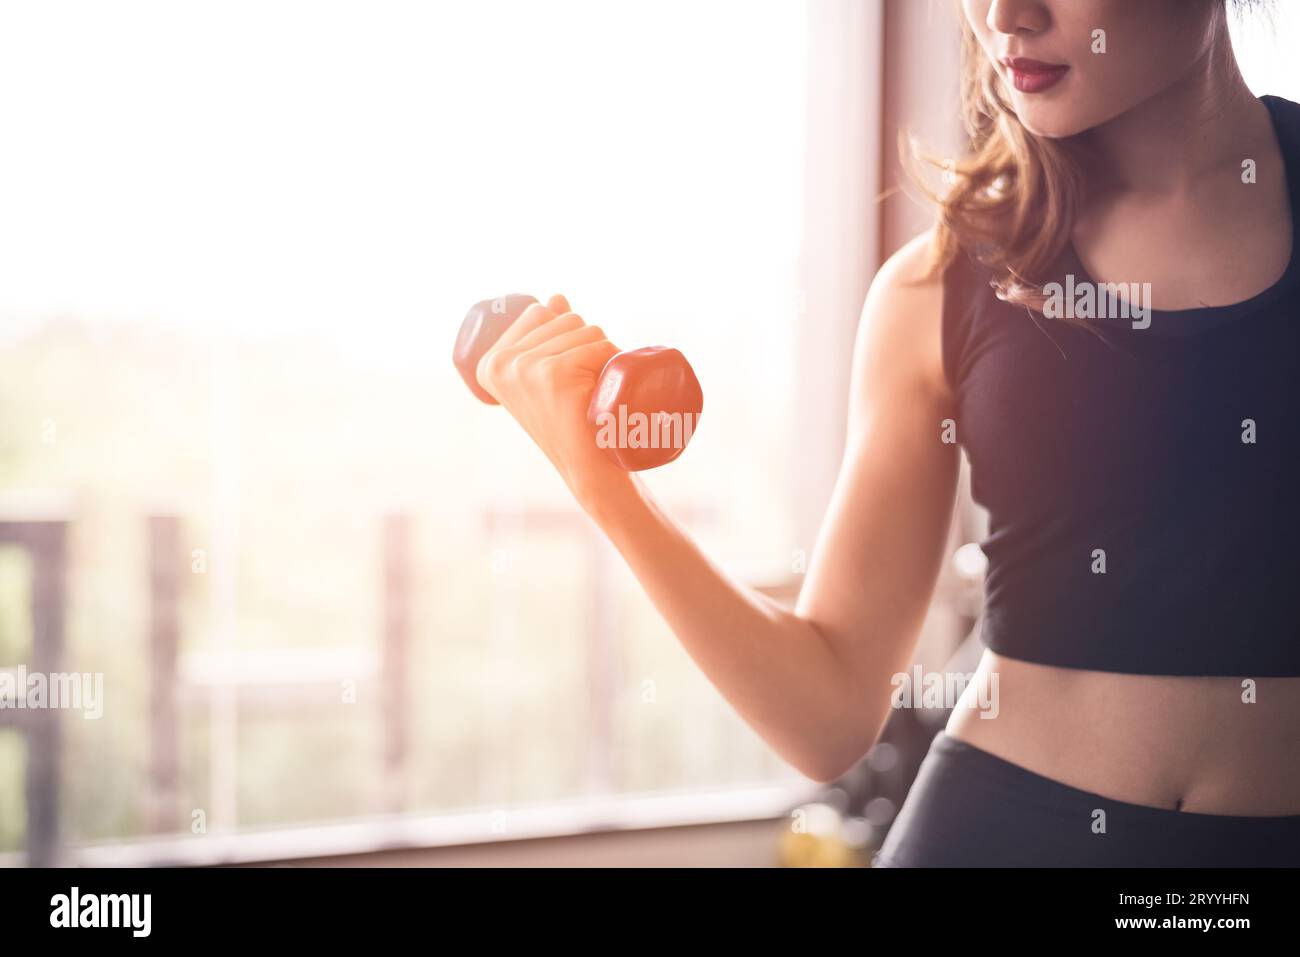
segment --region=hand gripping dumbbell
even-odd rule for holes
[[[626,471],[641,471],[667,464],[679,456],[692,435],[702,411],[702,389],[689,363],[679,350],[658,346],[619,352],[605,363],[588,406],[587,418],[594,431],[593,439]],[[472,393],[485,403],[498,404],[477,380],[477,366],[484,355],[536,299],[528,295],[513,294],[475,304],[465,317],[456,340],[453,361]]]

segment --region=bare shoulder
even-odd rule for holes
[[[935,233],[933,228],[918,234],[893,253],[882,265],[876,276],[891,283],[911,288],[932,288],[937,290],[940,284],[938,276],[931,276],[929,268]]]
[[[948,391],[942,365],[942,277],[930,268],[933,229],[915,237],[890,256],[881,266],[871,284],[862,311],[855,357],[855,371],[869,380],[883,376],[894,385],[924,392],[939,401],[947,398]]]

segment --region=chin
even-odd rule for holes
[[[1063,103],[1053,104],[1040,103],[1034,104],[1017,105],[1017,115],[1024,128],[1035,136],[1050,139],[1063,139],[1077,135],[1104,123],[1112,115],[1100,115],[1070,108]]]
[[[1038,137],[1048,139],[1061,139],[1073,136],[1086,130],[1088,126],[1073,121],[1069,118],[1054,114],[1041,115],[1035,111],[1028,111],[1018,115],[1022,125],[1029,132]]]

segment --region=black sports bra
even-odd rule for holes
[[[1088,318],[1089,329],[1001,302],[989,285],[990,273],[963,254],[944,276],[943,363],[956,403],[956,439],[970,457],[973,498],[988,510],[990,532],[982,545],[988,559],[983,640],[989,648],[1008,657],[1058,666],[1122,673],[1255,677],[1300,675],[1300,436],[1300,104],[1265,96],[1285,160],[1294,231],[1290,263],[1278,283],[1250,299],[1227,307],[1151,312],[1149,327],[1130,317]],[[1072,250],[1064,258],[1062,284],[1072,275],[1077,304],[1089,279]]]

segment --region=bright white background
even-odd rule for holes
[[[7,143],[0,160],[0,318],[24,321],[60,312],[88,318],[154,318],[255,332],[306,331],[396,358],[418,359],[425,345],[442,360],[450,334],[469,303],[507,291],[565,292],[616,338],[652,324],[659,339],[681,338],[697,322],[770,321],[774,314],[744,308],[789,288],[798,238],[800,140],[789,133],[802,105],[803,4],[784,0],[671,0],[639,5],[593,0],[453,0],[449,2],[114,2],[52,0],[0,5],[0,125]]]

